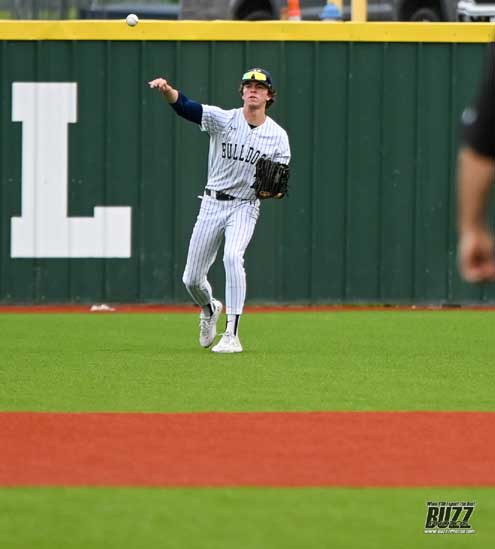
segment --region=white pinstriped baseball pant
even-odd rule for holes
[[[183,281],[194,302],[200,306],[204,306],[210,303],[212,299],[212,289],[207,279],[207,274],[215,259],[223,238],[225,238],[224,253],[223,259],[226,278],[225,298],[227,314],[242,314],[246,295],[246,277],[244,267],[244,253],[253,235],[259,215],[259,201],[253,201],[237,199],[230,201],[221,201],[208,196],[203,196],[200,211],[197,218],[190,241],[186,266],[183,276]]]

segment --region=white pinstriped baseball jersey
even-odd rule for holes
[[[278,162],[289,163],[291,155],[288,137],[286,131],[267,115],[263,124],[255,128],[251,128],[244,116],[242,108],[228,110],[224,110],[216,106],[202,105],[203,110],[201,130],[209,133],[210,139],[207,188],[217,191],[221,191],[236,197],[250,200],[255,198],[255,192],[251,187],[254,182],[256,161],[261,157],[266,157]]]

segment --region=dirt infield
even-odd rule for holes
[[[150,414],[138,413],[0,413],[0,486],[188,486],[192,487],[221,486],[348,486],[352,487],[435,486],[495,486],[495,413],[463,412],[335,412]]]

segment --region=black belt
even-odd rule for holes
[[[205,189],[205,195],[210,196],[217,199],[218,200],[225,200],[229,201],[231,200],[235,200],[236,197],[230,195],[219,191],[213,191],[209,189]]]

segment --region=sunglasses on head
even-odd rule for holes
[[[244,74],[242,78],[243,82],[245,80],[253,80],[266,82],[267,80],[267,76],[263,73],[256,71],[249,71]]]

